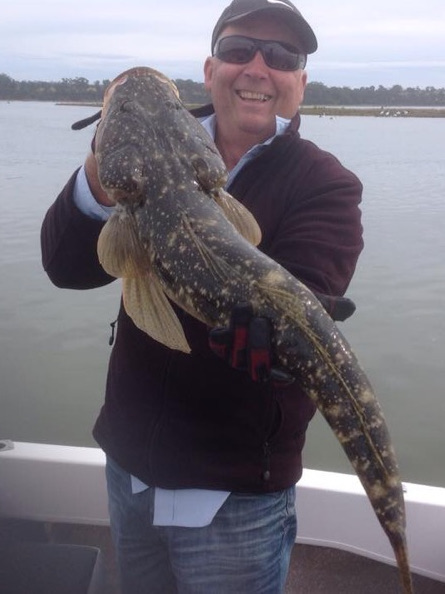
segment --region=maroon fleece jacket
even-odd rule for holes
[[[200,488],[259,493],[283,489],[298,481],[302,472],[302,452],[307,426],[316,408],[296,383],[282,390],[252,382],[247,374],[233,369],[213,354],[208,345],[208,328],[183,312],[178,312],[193,352],[189,355],[166,348],[136,328],[121,305],[115,342],[110,359],[104,404],[92,432],[102,449],[125,469],[149,485],[167,488]],[[240,171],[228,190],[253,213],[262,231],[261,250],[277,261],[310,288],[331,295],[343,295],[348,287],[363,245],[359,205],[363,188],[356,176],[342,166],[336,158],[300,136],[298,131],[300,119],[297,114],[284,135],[278,137]],[[53,283],[64,288],[87,289],[104,285],[114,280],[103,271],[96,255],[96,242],[103,223],[91,219],[78,210],[73,201],[74,174],[45,216],[41,232],[43,265]]]

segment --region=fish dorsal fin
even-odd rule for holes
[[[116,277],[131,277],[148,272],[148,258],[146,252],[141,244],[138,234],[135,218],[123,209],[117,206],[115,211],[104,226],[99,236],[97,248],[99,260],[102,266],[107,273]]]
[[[224,190],[220,188],[213,193],[214,199],[221,209],[226,217],[235,227],[240,234],[253,245],[256,246],[261,242],[261,231],[259,226],[254,217],[246,207]]]
[[[124,307],[136,326],[154,339],[172,349],[179,350],[189,354],[190,348],[178,318],[154,274],[146,274],[135,277],[123,279],[123,295]]]

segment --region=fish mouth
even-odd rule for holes
[[[251,91],[243,90],[237,90],[236,93],[238,97],[245,101],[254,101],[263,103],[271,100],[272,96],[265,93]]]

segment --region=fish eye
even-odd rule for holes
[[[166,100],[165,103],[165,107],[171,109],[177,110],[181,109],[181,106],[179,102],[178,101],[170,100]]]
[[[209,176],[209,169],[208,165],[204,159],[196,155],[191,158],[191,163],[196,173],[198,181],[206,186],[208,185],[205,183]]]
[[[120,106],[120,111],[123,112],[130,112],[131,110],[131,106],[133,102],[131,100],[125,99]]]

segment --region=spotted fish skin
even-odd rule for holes
[[[98,244],[99,260],[109,273],[123,278],[124,305],[137,326],[171,348],[189,350],[179,322],[170,306],[167,298],[210,327],[227,325],[234,306],[242,302],[250,301],[256,315],[269,318],[273,322],[275,350],[280,367],[293,375],[317,406],[335,433],[362,483],[377,516],[394,550],[405,594],[412,593],[412,587],[405,532],[405,508],[397,461],[382,412],[369,381],[347,341],[315,296],[306,286],[255,247],[260,239],[260,232],[253,218],[240,204],[222,189],[226,178],[226,169],[211,139],[180,102],[173,84],[161,74],[148,68],[139,68],[123,74],[104,111],[96,138],[98,168],[102,186],[117,203],[116,210],[103,229]]]

